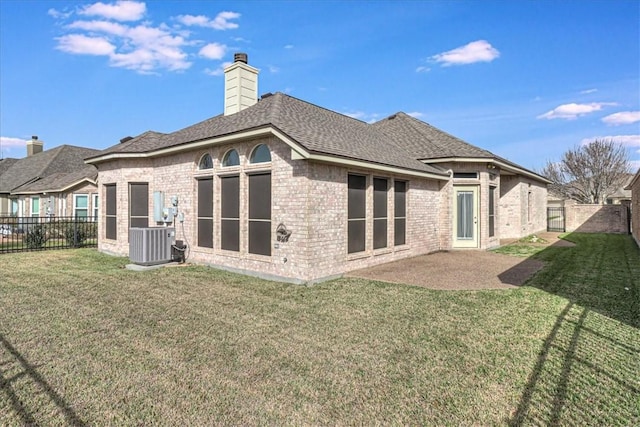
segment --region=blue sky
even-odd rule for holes
[[[311,103],[370,122],[402,110],[458,137],[535,170],[549,160],[557,161],[565,150],[598,137],[614,138],[627,146],[634,167],[640,167],[640,6],[638,0],[584,1],[277,1],[117,1],[89,2],[1,0],[0,5],[0,146],[2,157],[24,157],[26,140],[37,134],[47,149],[66,144],[104,149],[124,138],[150,130],[169,133],[223,112],[223,68],[237,52],[247,52],[250,65],[260,69],[259,93],[282,91]]]

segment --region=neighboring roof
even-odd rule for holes
[[[635,175],[632,178],[624,189],[627,190],[632,190],[632,188],[636,182],[640,180],[640,168],[639,168]]]
[[[216,116],[178,131],[167,134],[149,131],[123,143],[117,144],[85,160],[92,164],[118,157],[148,157],[162,154],[201,142],[226,141],[228,137],[263,130],[274,129],[298,147],[318,157],[347,159],[426,173],[438,177],[448,177],[447,171],[435,163],[438,159],[459,158],[469,159],[494,160],[513,171],[547,182],[545,178],[516,164],[501,158],[486,150],[478,148],[404,113],[398,113],[377,123],[370,124],[281,93],[264,95],[258,103],[235,114]]]
[[[28,183],[13,190],[12,192],[23,194],[30,193],[34,194],[46,192],[62,192],[83,182],[96,183],[98,174],[96,166],[83,164],[81,168],[75,171],[66,173],[56,173],[33,182]]]
[[[52,186],[43,189],[43,191],[60,189],[56,185],[63,185],[75,179],[77,183],[84,178],[94,181],[98,171],[92,165],[92,169],[88,168],[83,159],[97,154],[99,150],[68,145],[63,145],[14,161],[0,176],[0,193],[12,193],[25,188],[29,188],[40,180],[47,179]]]

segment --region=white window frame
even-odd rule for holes
[[[39,217],[40,215],[40,197],[35,196],[30,198],[30,216],[33,217]],[[38,208],[37,211],[34,211],[35,201],[37,201]]]
[[[97,221],[99,216],[99,204],[98,206],[99,200],[99,195],[96,193],[92,193],[91,196],[93,217],[94,221]]]
[[[86,211],[86,215],[81,218],[89,218],[90,209],[89,202],[89,194],[73,194],[73,218],[77,218],[77,214],[78,210],[83,210],[81,211]],[[77,205],[77,201],[79,197],[85,197],[86,199],[86,207],[79,209]]]

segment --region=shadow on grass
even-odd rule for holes
[[[640,285],[640,252],[627,235],[569,235],[567,239],[577,243],[576,247],[548,247],[531,257],[545,261],[548,265],[529,281],[528,285],[565,298],[567,302],[544,341],[514,414],[508,421],[512,427],[526,424],[549,425],[638,425],[640,421],[640,378],[637,373],[640,362],[640,338],[638,319],[638,296]]]
[[[34,417],[35,408],[30,408],[28,403],[24,403],[26,399],[21,399],[19,391],[13,385],[13,383],[26,380],[30,382],[29,386],[40,393],[44,393],[49,400],[57,407],[64,417],[68,425],[77,426],[84,426],[86,425],[78,416],[69,404],[43,377],[37,370],[35,366],[27,361],[17,349],[0,333],[0,350],[4,349],[10,356],[9,360],[3,360],[0,365],[0,389],[7,397],[11,407],[24,425],[38,425],[37,421]],[[6,374],[13,365],[17,372],[13,375],[9,377],[5,377],[5,372]]]

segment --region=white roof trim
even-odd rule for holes
[[[498,166],[502,169],[529,177],[548,184],[552,182],[543,177],[525,169],[508,164],[494,158],[484,158],[476,157],[478,158],[448,157],[450,158],[426,159],[420,160],[425,163],[444,163],[448,162],[471,163],[489,163]]]
[[[32,195],[50,193],[61,193],[82,183],[86,181],[91,184],[97,185],[97,180],[92,180],[88,178],[83,178],[68,185],[64,187],[57,189],[47,189],[39,191],[29,191],[11,192],[10,195]]]
[[[275,128],[270,126],[264,128],[251,130],[243,132],[199,141],[160,149],[146,153],[112,153],[86,160],[85,163],[94,164],[110,160],[121,159],[150,158],[192,150],[203,147],[245,140],[263,136],[275,136],[291,148],[293,159],[299,159],[312,160],[382,171],[393,173],[440,180],[448,180],[450,176],[378,164],[359,160],[354,160],[328,155],[310,153],[290,138]]]

